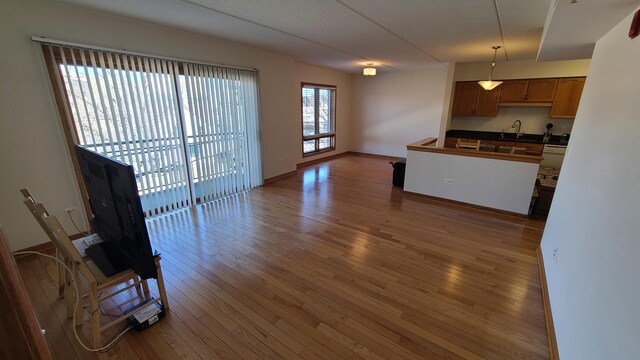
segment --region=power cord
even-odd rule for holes
[[[71,222],[78,233],[80,233],[85,236],[89,236],[90,235],[86,232],[80,230],[75,221],[72,215],[73,211],[67,211],[67,213]]]
[[[46,254],[34,251],[20,251],[13,254],[18,255],[23,255],[32,254],[41,256],[49,258],[54,260],[66,269],[69,273],[73,280],[75,288],[76,301],[75,302],[73,317],[73,331],[76,338],[80,345],[86,350],[92,352],[101,352],[111,347],[117,343],[128,331],[132,329],[131,325],[126,328],[119,334],[111,340],[104,346],[96,349],[90,348],[83,343],[79,336],[77,332],[76,321],[76,317],[77,309],[81,301],[81,298],[78,283],[75,276],[73,272],[66,264],[56,257]]]

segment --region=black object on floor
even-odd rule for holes
[[[394,186],[403,187],[404,185],[405,174],[406,166],[406,159],[401,159],[394,163],[392,161],[391,163],[393,167],[393,178],[392,182]]]
[[[165,317],[164,307],[157,303],[156,303],[138,313],[133,315],[128,318],[130,323],[137,331],[141,331],[157,322],[159,320]],[[154,300],[153,296],[152,298],[147,299],[139,304],[124,311],[125,315],[137,309]]]

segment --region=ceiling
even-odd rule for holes
[[[58,0],[63,2],[226,39],[280,52],[305,62],[357,73],[368,62],[374,62],[381,71],[420,69],[448,62],[490,61],[493,55],[492,46],[503,45],[497,60],[535,59],[551,0],[297,0]]]
[[[541,45],[537,59],[541,61],[580,59],[591,58],[596,41],[606,34],[613,27],[621,21],[640,5],[640,0],[579,0],[575,3],[565,0],[561,1],[555,0],[549,12]]]

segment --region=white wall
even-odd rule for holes
[[[564,133],[571,133],[574,119],[553,119],[549,118],[550,107],[500,107],[498,115],[494,117],[452,116],[447,129],[486,131],[514,131],[511,127],[514,121],[518,119],[522,121],[522,130],[526,133],[533,133],[542,134],[547,123],[554,123],[553,133],[557,135]],[[518,79],[560,77],[587,76],[590,60],[581,60],[538,62],[531,60],[517,60],[506,62],[498,62],[494,74],[494,79]],[[454,81],[475,81],[487,78],[489,71],[489,62],[477,62],[475,63],[455,63]]]
[[[407,163],[404,190],[411,192],[478,205],[527,215],[539,164],[481,158],[437,153],[414,151],[408,151]],[[451,184],[445,183],[445,179],[451,179],[455,182]]]
[[[541,245],[544,258],[551,305],[561,359],[640,359],[640,310],[640,289],[638,278],[640,271],[640,223],[637,218],[640,213],[640,168],[639,113],[640,72],[636,69],[640,55],[640,38],[629,40],[627,33],[632,19],[631,15],[597,42],[580,106],[576,118],[568,153],[565,159]],[[557,262],[553,255],[554,248],[558,250]]]
[[[207,62],[257,68],[260,72],[260,91],[264,177],[271,177],[294,170],[301,158],[300,81],[336,82],[341,89],[349,89],[350,75],[336,71],[296,63],[293,58],[273,52],[201,35],[110,15],[53,1],[28,0],[4,0],[0,13],[0,143],[0,163],[2,167],[0,178],[0,220],[11,247],[15,250],[48,241],[20,200],[19,188],[26,187],[56,215],[69,233],[76,233],[63,210],[68,207],[81,208],[81,201],[41,51],[38,44],[30,41],[30,36],[42,36],[57,39]],[[339,123],[347,132],[350,108],[341,105],[350,103],[349,90],[338,92],[340,116]],[[350,134],[339,134],[339,150],[349,149]],[[83,216],[77,212],[77,221]]]
[[[359,74],[352,75],[353,96],[352,100],[353,128],[351,145],[354,151],[375,154],[406,157],[406,145],[427,137],[438,137],[441,126],[448,71],[446,66],[439,65],[426,70],[394,72],[384,72],[372,77]]]

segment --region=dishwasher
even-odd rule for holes
[[[561,168],[562,164],[566,151],[566,145],[559,145],[545,144],[542,155],[544,159],[542,160],[541,165],[546,166],[557,168]]]

